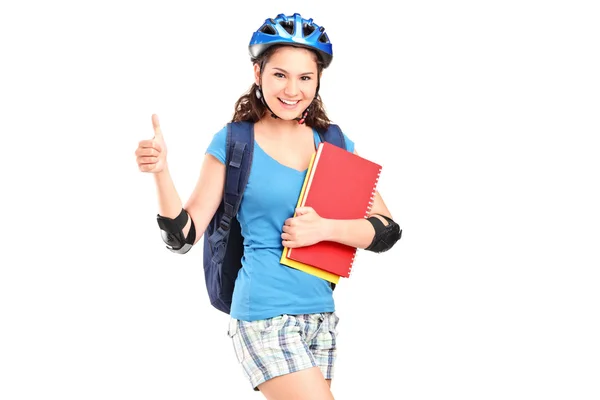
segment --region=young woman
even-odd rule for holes
[[[249,47],[254,70],[254,84],[236,103],[232,121],[250,121],[254,123],[255,142],[251,173],[237,217],[245,239],[243,266],[237,278],[231,306],[231,321],[228,332],[233,342],[235,353],[254,390],[259,390],[269,399],[333,399],[330,389],[336,355],[336,327],[338,323],[330,283],[322,279],[279,263],[283,247],[296,248],[327,240],[377,252],[388,250],[401,237],[401,232],[379,194],[376,194],[369,219],[333,220],[322,218],[311,208],[295,208],[310,160],[320,140],[317,131],[325,130],[330,123],[318,93],[322,71],[332,62],[332,46],[323,28],[297,14],[286,16],[281,14],[268,20],[252,36]],[[225,175],[226,127],[215,134],[207,150],[196,186],[184,208],[169,174],[164,140],[157,117],[153,114],[154,138],[140,142],[136,155],[140,171],[154,174],[159,200],[159,217],[163,238],[183,254],[199,241],[222,200]],[[344,134],[348,151],[355,152],[354,143]]]

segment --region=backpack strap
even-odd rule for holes
[[[224,196],[224,213],[221,225],[225,224],[228,226],[232,218],[237,214],[246,185],[249,177],[252,161],[254,142],[254,136],[253,123],[245,121],[228,123],[226,145],[227,152],[226,167],[226,174]]]
[[[250,173],[250,167],[252,163],[253,150],[254,146],[254,136],[253,123],[242,121],[242,122],[227,123],[226,150],[226,171],[223,201],[223,213],[217,230],[210,238],[210,243],[214,246],[226,237],[232,221],[237,214]],[[225,254],[225,246],[219,246],[218,254],[215,255],[217,259],[222,260]]]
[[[318,132],[320,138],[322,142],[326,142],[330,143],[347,150],[345,139],[340,127],[335,124],[330,124],[328,128],[324,133]]]

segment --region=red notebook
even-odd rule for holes
[[[354,219],[367,218],[371,208],[382,166],[329,143],[325,142],[319,144],[312,166],[307,173],[307,185],[303,193],[300,206],[312,207],[321,217],[331,219]],[[337,242],[323,241],[310,246],[296,248],[287,250],[287,258],[316,267],[343,277],[349,277],[351,272],[357,249]]]

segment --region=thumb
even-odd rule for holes
[[[299,216],[304,215],[312,211],[313,211],[312,207],[300,207],[296,208],[296,214]]]
[[[154,130],[155,136],[155,138],[160,137],[162,137],[162,132],[160,126],[159,120],[157,115],[153,113],[152,118],[152,122]]]

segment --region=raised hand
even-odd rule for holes
[[[140,141],[138,147],[135,152],[137,164],[140,171],[145,172],[157,173],[163,171],[167,163],[166,159],[167,153],[167,149],[160,126],[158,116],[154,113],[152,116],[152,122],[154,130],[154,135],[153,139]]]

